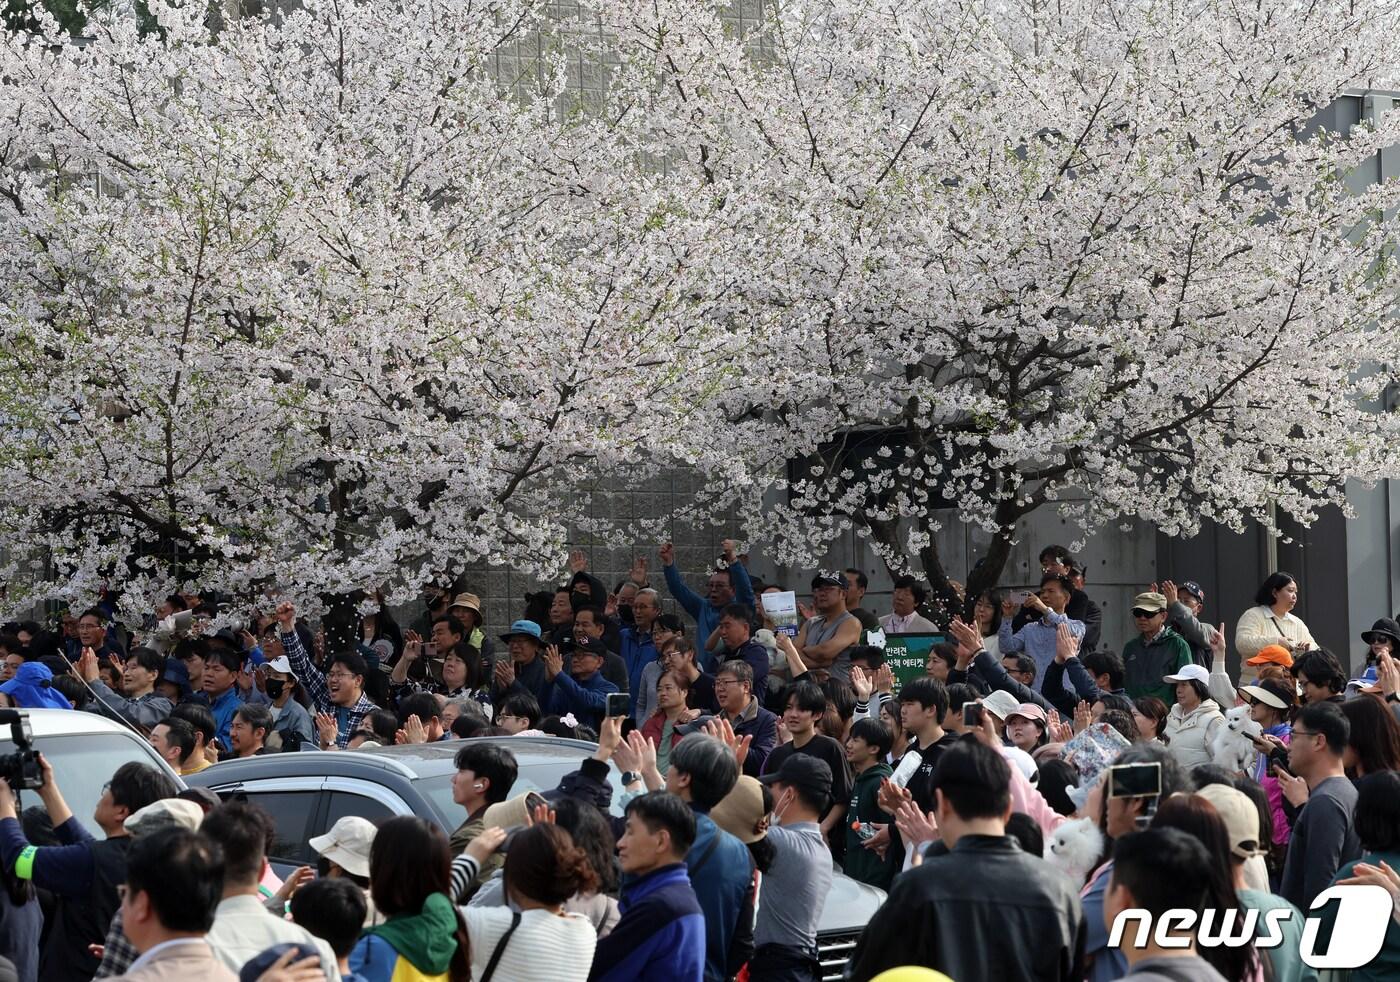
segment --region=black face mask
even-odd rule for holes
[[[631,605],[618,605],[617,612],[620,619],[624,624],[632,625],[635,624],[635,617]]]
[[[267,696],[274,700],[278,699],[283,694],[286,684],[286,680],[272,679],[265,680],[265,691]]]

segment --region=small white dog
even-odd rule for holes
[[[1214,763],[1230,771],[1245,771],[1251,766],[1257,752],[1251,740],[1262,733],[1261,725],[1250,718],[1250,707],[1241,705],[1231,708],[1225,714],[1225,724],[1218,727],[1212,745]]]
[[[1104,848],[1104,837],[1094,820],[1084,818],[1062,824],[1045,843],[1044,857],[1050,864],[1064,871],[1077,887],[1083,885],[1099,860]]]

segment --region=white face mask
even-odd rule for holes
[[[769,818],[769,827],[780,825],[783,817],[789,808],[793,800],[795,800],[795,792],[785,791],[781,797],[775,801],[774,809]]]

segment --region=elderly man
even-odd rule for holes
[[[724,663],[714,677],[715,695],[720,707],[719,717],[728,722],[737,737],[749,736],[753,739],[743,764],[743,772],[757,778],[762,773],[765,762],[777,743],[777,716],[760,706],[753,694],[753,670],[745,661],[732,660]],[[703,716],[694,722],[681,727],[682,733],[701,732],[715,716]]]
[[[514,621],[509,630],[499,637],[508,647],[509,658],[497,659],[493,670],[492,703],[498,706],[510,693],[532,694],[542,707],[548,700],[549,684],[541,654],[543,632],[537,623],[527,620]]]

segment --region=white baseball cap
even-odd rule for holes
[[[273,659],[267,660],[265,663],[266,667],[281,673],[288,674],[292,674],[292,668],[288,657],[285,654]]]
[[[356,876],[366,877],[370,876],[370,851],[377,829],[375,825],[366,819],[356,816],[346,816],[339,819],[326,834],[310,838],[309,845],[320,855]]]
[[[1174,683],[1186,681],[1196,681],[1207,685],[1209,678],[1209,672],[1204,666],[1193,664],[1182,667],[1176,674],[1164,676],[1162,680]]]
[[[1020,704],[1016,697],[1004,690],[997,690],[984,697],[981,701],[984,707],[999,719],[1004,720],[1010,715],[1016,712]]]

